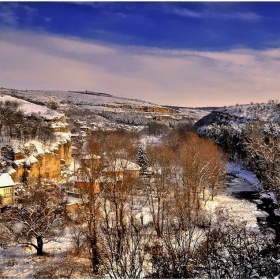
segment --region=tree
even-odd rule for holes
[[[141,146],[138,151],[137,157],[138,163],[141,168],[141,172],[145,172],[147,170],[148,166],[148,162],[146,153]]]
[[[204,241],[199,244],[197,248],[197,256],[200,269],[207,273],[209,278],[226,278],[233,279],[264,278],[274,278],[278,276],[280,272],[279,263],[280,252],[278,246],[274,244],[271,234],[264,234],[246,228],[246,224],[242,223],[231,224],[225,221],[219,221],[219,225],[213,225],[205,233]]]
[[[172,191],[172,187],[171,187],[174,182],[176,174],[176,163],[177,159],[175,154],[171,148],[164,146],[154,146],[146,148],[150,159],[150,165],[152,172],[151,179],[149,183],[145,186],[145,190],[148,201],[149,206],[154,228],[158,237],[161,237],[163,233],[164,223],[166,219],[167,210],[167,202],[170,198],[170,195]]]
[[[221,150],[214,143],[209,140],[200,138],[193,132],[188,132],[185,134],[186,140],[181,146],[179,150],[180,160],[182,164],[182,178],[183,188],[187,189],[189,201],[193,204],[190,206],[200,208],[201,201],[205,201],[210,198],[211,200],[217,194],[218,190],[224,187],[224,182],[226,171],[226,164],[227,162],[225,157]]]
[[[80,203],[78,204],[76,214],[71,216],[72,222],[74,224],[79,225],[78,231],[85,237],[89,251],[92,269],[92,273],[95,275],[99,273],[100,257],[100,248],[98,247],[99,237],[99,225],[101,218],[101,199],[102,193],[97,182],[102,173],[101,173],[103,166],[103,158],[98,154],[102,154],[102,147],[98,133],[97,135],[92,135],[87,144],[86,153],[80,155],[80,168],[78,173],[76,182],[79,194],[80,194]]]
[[[198,264],[197,266],[197,245],[201,243],[205,236],[203,230],[199,230],[190,223],[190,227],[183,229],[169,219],[162,239],[158,240],[153,240],[146,247],[151,256],[150,263],[151,268],[147,278],[165,279],[172,278],[195,278],[197,275]]]
[[[126,210],[123,216],[124,219],[121,221],[123,226],[121,233],[119,231],[120,229],[113,211],[107,211],[106,219],[101,223],[102,237],[102,256],[103,254],[102,263],[104,268],[104,272],[109,275],[110,278],[123,278],[130,279],[143,278],[145,275],[145,271],[144,267],[148,260],[148,256],[145,252],[145,247],[149,241],[150,238],[147,236],[147,232],[142,220],[137,218],[133,210],[133,204],[130,200],[126,205]],[[111,217],[108,216],[112,213]]]
[[[64,218],[65,202],[63,199],[63,194],[58,187],[48,191],[33,186],[28,189],[28,194],[19,194],[23,197],[16,204],[4,213],[4,217],[5,225],[18,243],[23,244],[30,245],[37,250],[37,255],[43,255],[43,248],[44,240],[50,240],[56,237],[63,228],[64,226]]]
[[[246,160],[251,168],[261,180],[264,184],[267,189],[274,192],[274,193],[279,201],[280,197],[280,174],[279,170],[280,164],[279,158],[280,148],[280,129],[279,125],[270,123],[262,125],[258,122],[256,123],[248,124],[245,128],[244,136],[242,144],[243,144],[243,149],[247,155]]]

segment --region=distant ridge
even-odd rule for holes
[[[101,96],[108,97],[115,97],[112,95],[108,94],[99,92],[85,91],[69,91],[67,92],[79,93],[89,95]]]

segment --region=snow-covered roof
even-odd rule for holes
[[[14,186],[15,184],[13,180],[9,174],[7,173],[3,173],[1,174],[0,175],[0,187],[5,187]]]
[[[103,172],[120,172],[125,170],[128,171],[138,171],[141,169],[139,165],[124,159],[118,159],[112,163],[109,167],[103,169]]]
[[[101,157],[101,156],[90,154],[86,154],[88,155],[84,155],[83,154],[82,159],[85,160],[100,159]]]
[[[29,156],[29,157],[25,159],[26,164],[29,165],[33,164],[34,163],[38,162],[35,156],[33,155]]]

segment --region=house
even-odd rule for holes
[[[82,192],[83,188],[85,190],[91,190],[89,189],[93,188],[93,193],[97,194],[98,193],[100,192],[100,184],[98,180],[93,181],[95,182],[90,182],[90,181],[85,179],[83,180],[79,179],[81,180],[75,182],[75,187],[78,192]]]
[[[107,167],[102,170],[102,175],[104,176],[108,176],[112,178],[118,178],[120,179],[124,177],[125,176],[132,178],[138,178],[139,176],[140,169],[141,169],[139,165],[137,164],[124,159],[117,159],[114,161]]]
[[[14,203],[15,199],[14,188],[15,184],[13,180],[9,174],[7,173],[3,173],[1,174],[0,175],[0,201],[1,199],[0,204],[2,206],[10,205]]]

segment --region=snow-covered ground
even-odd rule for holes
[[[62,117],[64,115],[53,110],[48,108],[48,107],[28,102],[24,100],[20,99],[7,95],[0,95],[0,102],[10,101],[14,101],[19,103],[20,104],[19,109],[23,111],[25,115],[30,115],[33,113],[40,115],[46,119],[50,119],[49,120]]]
[[[228,173],[235,176],[227,182],[227,187],[223,190],[215,197],[213,201],[208,201],[206,207],[212,215],[215,222],[216,216],[215,212],[219,211],[226,215],[228,219],[228,221],[233,223],[238,222],[246,222],[246,226],[251,229],[258,230],[257,217],[268,216],[265,212],[258,210],[256,204],[247,200],[247,199],[236,198],[235,194],[239,192],[250,192],[258,190],[262,188],[262,185],[256,177],[254,173],[244,169],[240,166],[236,164],[230,163],[228,165]]]
[[[216,217],[217,212],[221,212],[226,215],[229,222],[235,223],[245,221],[248,228],[258,231],[257,217],[265,214],[258,210],[256,204],[248,201],[248,200],[236,198],[234,194],[237,192],[246,191],[252,191],[261,188],[261,184],[253,173],[246,170],[240,166],[235,164],[228,164],[228,173],[234,174],[234,179],[229,182],[227,188],[219,193],[214,199],[213,201],[208,201],[206,207],[212,217],[214,222],[218,222]],[[44,245],[44,250],[48,254],[41,257],[36,256],[36,252],[34,248],[19,246],[21,245],[11,246],[5,249],[1,248],[0,251],[0,278],[33,278],[36,273],[51,265],[55,265],[62,261],[68,251],[71,247],[71,234],[69,230],[66,230],[62,237],[61,237],[55,242],[51,242]],[[141,209],[141,213],[148,216],[148,207],[146,206]],[[149,217],[144,217],[145,223],[149,222]],[[160,141],[157,138],[148,139],[154,141]],[[149,140],[144,138],[143,142],[147,142]],[[72,203],[77,202],[73,200]]]
[[[29,246],[18,245],[16,246],[9,246],[5,249],[1,248],[0,251],[0,264],[2,264],[0,267],[0,278],[19,279],[28,279],[33,278],[38,271],[42,271],[51,265],[57,264],[62,261],[63,257],[65,257],[67,252],[71,247],[72,241],[70,232],[66,230],[63,236],[54,241],[44,244],[44,251],[48,253],[43,256],[37,257],[35,249]]]
[[[68,109],[73,110],[77,109],[83,111],[87,111],[101,115],[106,118],[115,114],[119,114],[119,118],[124,118],[125,121],[129,120],[138,119],[137,124],[147,121],[147,119],[153,119],[154,116],[162,116],[167,114],[168,120],[179,121],[186,119],[197,120],[211,112],[209,111],[192,108],[180,108],[177,113],[172,112],[166,113],[169,108],[156,104],[140,100],[124,98],[114,96],[106,94],[90,92],[61,91],[35,90],[19,90],[0,88],[0,94],[10,95],[33,102],[47,105],[54,104],[58,107],[60,111],[66,112]],[[150,108],[147,113],[146,108]]]
[[[200,119],[212,112],[209,110],[205,110],[193,108],[187,108],[183,107],[181,108],[180,106],[179,111],[191,117],[195,118]]]

